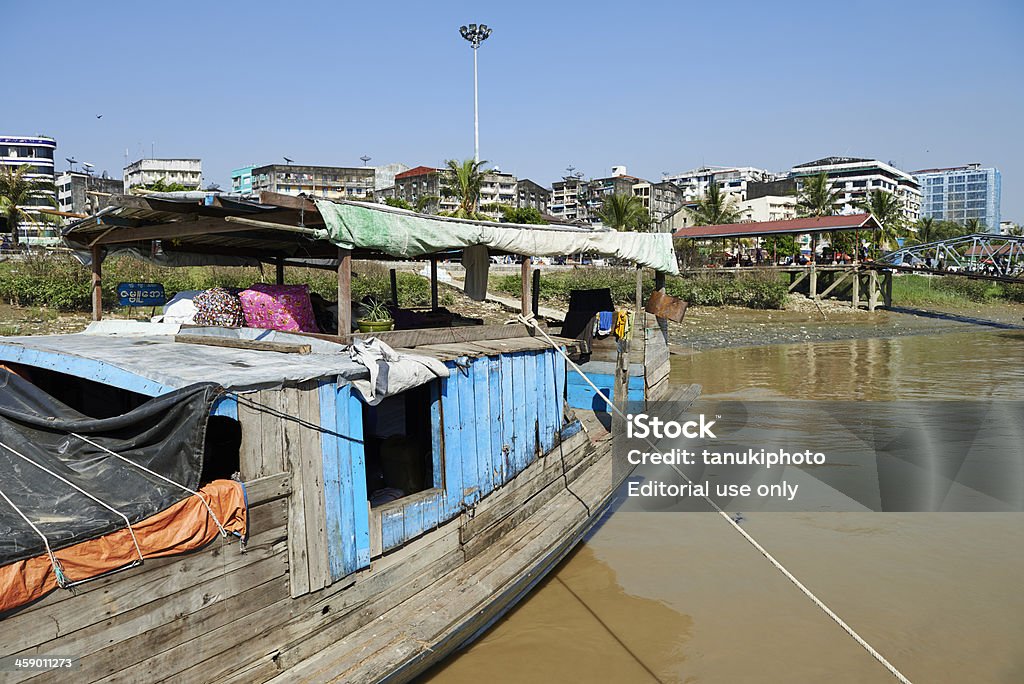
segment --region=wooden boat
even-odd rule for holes
[[[565,355],[579,344],[549,328],[520,323],[396,331],[373,335],[401,352],[442,361],[450,374],[369,406],[352,386],[359,375],[340,346],[366,337],[350,333],[349,313],[341,311],[340,335],[258,334],[215,328],[187,330],[101,321],[84,334],[0,339],[0,361],[74,409],[118,415],[207,380],[219,386],[210,405],[205,458],[220,472],[235,472],[246,497],[244,544],[231,537],[214,539],[187,553],[153,559],[9,610],[0,621],[1,655],[21,658],[74,657],[77,681],[265,682],[407,681],[482,633],[517,602],[583,538],[607,511],[621,475],[613,473],[606,405],[567,363]],[[103,251],[117,246],[145,250],[157,238],[169,254],[252,258],[277,264],[279,280],[288,263],[338,268],[340,301],[348,301],[350,257],[396,256],[356,246],[337,254],[337,243],[320,235],[298,239],[293,229],[316,230],[323,206],[288,197],[264,196],[257,208],[226,198],[124,198],[118,208],[74,225],[66,236],[72,247],[91,247],[98,294]],[[638,297],[635,332],[629,339],[596,341],[582,369],[618,403],[669,396],[666,322],[642,311]],[[385,451],[410,483],[395,501],[371,505],[375,474]],[[4,671],[5,681],[55,681],[66,676],[62,669]],[[698,387],[675,388],[674,400],[692,401]],[[531,277],[524,277],[524,313],[528,313]],[[385,422],[399,439],[384,446]]]

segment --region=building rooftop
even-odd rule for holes
[[[876,161],[871,159],[863,158],[846,157],[836,156],[831,156],[794,166],[793,168],[800,168],[813,167],[827,165],[834,165],[854,163],[866,163]]]
[[[673,238],[689,238],[704,239],[724,237],[748,237],[766,234],[800,234],[849,230],[876,230],[881,226],[872,215],[863,214],[843,215],[733,224],[724,224],[704,226],[694,226],[682,228],[673,234]]]

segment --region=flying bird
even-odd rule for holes
[[[101,119],[103,116],[101,113],[100,115],[96,115],[97,120],[98,119]]]
[[[293,162],[293,159],[287,158],[289,157],[284,156],[283,159],[287,162],[285,163],[289,163],[289,164]]]

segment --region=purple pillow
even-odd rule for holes
[[[282,285],[256,284],[238,294],[246,322],[249,327],[286,331],[319,332],[312,308],[307,285]]]

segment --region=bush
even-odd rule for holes
[[[91,271],[69,256],[47,255],[0,263],[0,298],[18,306],[43,306],[66,311],[91,309]],[[127,257],[114,257],[105,261],[103,267],[103,298],[106,306],[114,306],[117,300],[116,287],[119,282],[155,282],[163,284],[168,298],[183,290],[203,290],[213,287],[244,288],[256,283],[274,282],[274,269],[257,267],[162,267]],[[356,301],[368,296],[380,299],[390,299],[390,280],[387,268],[375,262],[357,262],[353,269],[352,294]],[[333,302],[337,297],[337,277],[334,271],[294,267],[285,269],[286,284],[307,284],[310,290]],[[398,299],[403,306],[423,306],[430,304],[430,288],[427,279],[412,273],[397,272]],[[442,301],[451,302],[451,294],[445,293]]]
[[[935,287],[940,290],[965,299],[976,302],[985,302],[989,297],[999,295],[1001,290],[990,281],[971,279],[958,276],[943,276],[936,281]]]
[[[730,274],[704,274],[688,277],[671,277],[666,279],[666,293],[698,306],[711,306],[734,305],[762,309],[782,309],[787,293],[787,286],[773,273],[752,271],[734,276]],[[581,267],[566,271],[545,273],[541,279],[540,296],[547,301],[568,302],[570,290],[610,288],[613,301],[618,305],[631,305],[635,298],[636,279],[635,270],[626,268]],[[511,294],[519,294],[521,279],[519,274],[494,277],[491,284],[494,289]],[[643,286],[644,299],[650,296],[654,286],[653,279],[645,278]]]
[[[1002,297],[1007,300],[1018,303],[1024,303],[1024,284],[1006,283],[1002,285]]]

